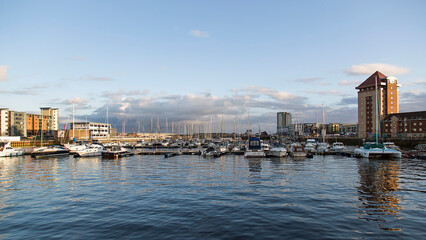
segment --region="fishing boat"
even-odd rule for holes
[[[293,143],[290,147],[290,151],[289,155],[293,157],[306,157],[307,155],[303,147],[300,143]]]
[[[0,143],[0,157],[7,157],[20,156],[24,154],[24,150],[19,149],[15,149],[12,147],[10,142],[6,143]]]
[[[401,158],[401,152],[397,150],[389,148],[387,148],[381,143],[371,142],[367,142],[361,147],[355,149],[353,153],[356,157],[371,158]]]
[[[259,138],[255,137],[251,137],[249,140],[249,142],[248,149],[245,151],[244,156],[248,158],[253,157],[265,157],[265,152],[261,147],[261,142]]]
[[[64,155],[69,155],[70,151],[71,150],[67,149],[60,145],[49,145],[51,146],[35,148],[33,152],[31,153],[31,157],[35,158],[48,157],[52,157]]]
[[[90,144],[92,145],[88,145],[86,149],[76,151],[75,154],[80,157],[100,156],[106,151],[105,147],[99,144]]]

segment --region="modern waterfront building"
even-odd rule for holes
[[[291,135],[293,132],[292,120],[292,116],[290,113],[286,112],[278,112],[277,115],[277,134],[280,135]]]
[[[387,115],[399,113],[399,106],[398,87],[400,87],[395,77],[387,76],[377,71],[368,78],[356,88],[358,91],[358,122],[359,126],[358,133],[358,137],[363,138],[374,137],[376,133],[380,133],[380,123]]]
[[[26,123],[27,113],[23,112],[11,111],[9,111],[9,135],[12,136],[16,136],[27,137],[27,125]]]
[[[71,122],[68,136],[72,139],[72,138],[79,139],[98,139],[109,138],[111,135],[111,124],[102,123],[88,122],[75,122],[77,123],[72,124]]]
[[[41,114],[34,114],[10,110],[7,108],[0,109],[0,136],[11,136],[32,137],[41,135],[41,130],[43,130],[43,135],[47,137],[53,137],[58,129],[59,110],[56,108],[45,107],[47,108],[41,108]]]
[[[1,109],[0,110],[0,136],[9,136],[9,109],[5,108]]]
[[[42,107],[41,110],[41,115],[44,116],[49,116],[50,118],[50,129],[53,131],[57,131],[59,128],[59,109],[57,108],[46,107]]]

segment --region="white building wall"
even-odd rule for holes
[[[9,136],[9,110],[7,109],[0,109],[0,136]]]

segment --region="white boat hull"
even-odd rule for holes
[[[401,152],[391,149],[383,149],[377,148],[369,149],[359,148],[354,150],[354,154],[359,157],[368,158],[401,158]]]
[[[248,158],[252,157],[256,158],[254,157],[265,157],[266,155],[264,151],[251,151],[249,150],[245,152],[244,155],[244,156]]]

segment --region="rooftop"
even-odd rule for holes
[[[377,85],[381,85],[380,84],[381,79],[386,79],[387,77],[387,76],[378,71],[377,71],[374,73],[362,83],[355,89],[362,89],[367,87],[376,86],[375,78],[376,80],[377,78]]]

